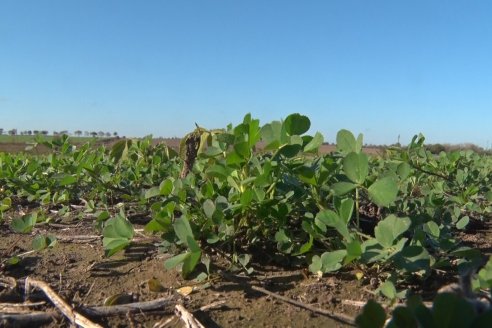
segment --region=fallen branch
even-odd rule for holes
[[[180,304],[175,305],[175,312],[178,317],[182,320],[187,328],[205,328],[195,317]]]
[[[25,327],[37,327],[49,323],[55,319],[59,319],[60,317],[59,313],[52,311],[54,312],[34,312],[22,314],[14,314],[0,313],[0,326],[5,327],[16,327],[20,326]]]
[[[84,243],[95,242],[101,240],[102,240],[103,237],[99,235],[82,235],[70,236],[58,235],[56,236],[55,236],[57,240],[61,242],[78,243]]]
[[[367,302],[365,301],[361,301],[347,300],[343,300],[342,299],[341,304],[346,305],[352,306],[354,307],[361,308],[365,306]]]
[[[168,298],[162,298],[151,301],[131,303],[122,305],[91,307],[81,307],[77,309],[80,312],[93,318],[120,315],[148,311],[163,310],[167,314],[173,314],[174,307],[170,306],[175,304],[175,295]],[[46,312],[12,313],[0,313],[0,326],[4,327],[15,326],[39,326],[50,322],[54,319],[59,319],[60,317],[59,313],[52,311],[54,312]],[[29,304],[30,306],[41,304],[41,302]],[[12,304],[20,307],[26,304]],[[100,326],[91,326],[95,328]]]
[[[225,301],[217,301],[210,304],[200,307],[199,311],[204,311],[209,310],[214,308],[218,308],[225,304],[227,302]]]
[[[39,301],[41,302],[36,302],[30,303],[32,302],[26,303],[0,303],[0,308],[6,307],[10,307],[14,308],[19,307],[34,307],[43,305],[47,304],[43,301]]]
[[[31,312],[28,308],[40,306],[46,304],[45,302],[38,302],[36,303],[0,303],[0,313],[27,313]]]
[[[29,293],[30,286],[41,289],[54,305],[69,319],[71,323],[81,326],[85,328],[101,328],[103,327],[95,323],[94,323],[77,312],[71,307],[58,295],[54,292],[48,284],[42,281],[32,279],[28,277],[25,281],[25,285],[26,295],[30,294]]]
[[[256,286],[251,286],[251,289],[273,297],[284,302],[306,309],[318,314],[324,315],[334,320],[348,325],[355,326],[355,320],[351,317],[344,314],[337,313],[329,311],[319,308],[300,302],[291,299],[278,294]]]

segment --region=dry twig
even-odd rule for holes
[[[205,328],[195,317],[180,304],[175,305],[175,312],[178,317],[182,320],[187,328]]]
[[[204,311],[215,308],[218,308],[222,306],[227,302],[223,300],[224,301],[217,301],[207,305],[200,307],[199,311]]]
[[[77,312],[64,301],[60,296],[56,294],[48,284],[42,281],[32,279],[28,277],[25,281],[25,289],[28,296],[30,286],[41,289],[45,294],[51,301],[72,323],[83,327],[92,328],[101,328],[103,327],[95,323],[94,323]]]
[[[0,313],[0,326],[5,327],[16,327],[20,326],[25,327],[36,327],[45,324],[49,323],[55,319],[59,319],[60,317],[59,313],[54,311],[50,312],[42,312],[18,313],[14,314],[8,313]]]

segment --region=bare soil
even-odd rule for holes
[[[218,272],[228,272],[221,265],[225,261],[219,256],[214,256],[211,278],[208,284],[198,284],[192,280],[184,280],[176,270],[166,270],[163,265],[164,259],[171,255],[158,252],[158,238],[138,237],[130,248],[110,258],[105,257],[100,236],[89,219],[49,225],[37,226],[31,234],[17,234],[10,230],[7,222],[0,226],[0,258],[2,262],[15,255],[21,255],[21,260],[16,266],[3,264],[0,268],[0,277],[11,277],[20,282],[29,277],[46,282],[70,304],[75,307],[83,305],[101,306],[108,297],[120,294],[130,294],[128,302],[148,301],[175,293],[180,287],[189,286],[195,289],[190,295],[180,297],[179,301],[207,327],[343,327],[344,325],[329,318],[280,301],[252,289],[251,286],[258,286],[300,302],[324,309],[355,316],[359,308],[342,305],[342,300],[346,299],[359,301],[367,299],[371,295],[362,291],[362,284],[356,280],[350,271],[319,279],[308,275],[301,268],[263,264],[256,264],[254,273],[249,275],[226,273],[222,275]],[[156,323],[172,316],[172,308],[159,312],[132,315],[133,324],[124,316],[93,320],[107,327],[151,327]],[[22,254],[30,251],[33,238],[39,234],[50,234],[56,236],[58,241],[55,247],[22,256]],[[0,286],[0,302],[22,302],[24,297],[22,287],[13,289]],[[226,301],[220,308],[200,312],[199,308],[217,301]],[[160,292],[150,291],[149,279],[155,279],[165,288]],[[69,327],[69,322],[61,318],[45,326],[50,327]],[[181,327],[181,322],[175,320],[170,327]],[[50,302],[40,310],[52,309]],[[87,236],[95,236],[90,240]]]

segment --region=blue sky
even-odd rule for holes
[[[93,131],[117,131],[121,135],[166,137],[181,136],[193,129],[195,123],[208,128],[222,128],[229,123],[238,124],[249,111],[264,124],[298,111],[312,120],[312,132],[319,131],[332,143],[341,127],[364,135],[366,143],[387,144],[397,142],[408,143],[414,134],[422,132],[429,142],[455,143],[470,142],[489,148],[491,144],[492,102],[492,1],[374,0],[303,1],[225,0],[134,1],[126,0],[0,0],[0,128]]]

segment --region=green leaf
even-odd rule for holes
[[[312,235],[309,236],[309,241],[305,243],[300,247],[298,251],[293,254],[293,256],[298,256],[306,253],[310,251],[313,245],[313,243],[314,239]]]
[[[3,212],[7,210],[11,207],[12,203],[11,198],[7,198],[9,197],[2,199],[2,201],[0,203],[0,212]]]
[[[160,195],[160,191],[159,187],[153,187],[145,191],[145,199],[149,199]]]
[[[291,252],[292,251],[293,245],[291,239],[288,237],[283,229],[278,230],[275,235],[275,240],[277,243],[277,249],[282,252],[287,254]]]
[[[181,242],[188,246],[188,237],[194,238],[193,237],[193,233],[190,225],[188,219],[184,216],[179,217],[181,218],[176,219],[175,223],[173,225],[176,234]]]
[[[17,256],[13,256],[11,257],[7,260],[7,264],[11,266],[13,266],[19,264],[21,260],[21,258]]]
[[[356,259],[360,258],[362,254],[362,250],[361,243],[357,240],[352,240],[352,241],[346,244],[347,256],[345,259],[345,264],[349,263],[355,259]]]
[[[226,180],[229,175],[229,173],[227,169],[222,165],[216,165],[218,164],[210,166],[206,171],[206,174],[210,176],[219,178],[225,180]]]
[[[278,121],[274,121],[269,124],[264,125],[261,129],[260,134],[261,132],[261,138],[265,143],[265,150],[273,150],[277,149],[282,143],[281,139],[282,131],[282,123]]]
[[[463,216],[456,224],[456,228],[462,230],[467,226],[470,220],[468,216]]]
[[[33,229],[37,221],[37,213],[32,213],[22,216],[23,217],[13,219],[11,225],[12,229],[16,232],[21,233],[30,233]]]
[[[357,327],[362,328],[380,328],[384,327],[385,322],[386,318],[386,314],[382,306],[373,300],[369,300],[363,308],[362,313],[356,317],[356,323]]]
[[[421,271],[429,271],[430,267],[431,258],[428,252],[424,247],[416,245],[411,245],[403,248],[393,259],[396,267],[404,270],[411,273]]]
[[[471,324],[475,316],[474,310],[472,306],[468,301],[454,293],[439,293],[434,300],[432,311],[434,316],[434,320],[437,328],[458,327],[470,327]]]
[[[360,153],[362,151],[363,143],[363,134],[359,134],[356,141],[355,150],[356,153]]]
[[[321,223],[324,225],[329,226],[334,228],[342,235],[345,240],[351,240],[346,221],[339,216],[338,214],[331,210],[324,210],[319,212],[316,216],[315,221],[319,227],[323,230],[319,223]]]
[[[130,245],[130,241],[122,238],[103,238],[103,244],[105,251],[105,256],[110,257],[120,251],[124,249]]]
[[[409,308],[401,306],[397,306],[393,311],[392,314],[392,318],[390,322],[387,327],[389,328],[392,327],[398,327],[415,328],[419,327],[417,320],[412,312]]]
[[[391,300],[393,300],[397,298],[397,292],[395,287],[393,283],[389,280],[386,280],[379,288],[380,292],[386,297]]]
[[[33,250],[39,251],[44,249],[48,247],[53,247],[56,243],[56,238],[53,236],[39,235],[34,238],[32,242],[32,246]]]
[[[411,167],[408,163],[404,162],[400,164],[399,164],[397,168],[397,173],[402,180],[404,180],[408,178],[411,172]]]
[[[168,232],[171,225],[171,218],[169,217],[155,217],[149,222],[145,225],[144,230],[144,231],[149,232]]]
[[[207,218],[212,218],[213,215],[216,209],[215,205],[213,201],[209,199],[206,199],[203,205],[203,209],[205,214]]]
[[[126,220],[126,218],[121,215],[116,215],[115,217],[110,219],[106,221],[106,224],[103,230],[103,247],[104,247],[106,256],[110,257],[119,251],[122,250],[128,246],[133,238],[134,232],[132,224]]]
[[[288,135],[292,136],[293,135],[301,135],[308,131],[310,127],[310,122],[309,118],[300,114],[297,113],[289,115],[285,120],[284,123],[285,132],[286,131]]]
[[[235,144],[234,145],[234,149],[237,154],[242,158],[244,159],[248,159],[251,155],[251,150],[249,144],[249,142],[240,142]]]
[[[347,254],[347,250],[338,250],[336,251],[323,253],[321,257],[322,267],[322,272],[324,273],[336,271],[342,267],[341,263]]]
[[[302,149],[302,145],[298,144],[288,144],[280,147],[278,151],[278,154],[286,157],[287,158],[291,158],[297,155]]]
[[[318,151],[320,146],[323,144],[324,140],[323,136],[321,133],[317,132],[316,133],[313,138],[309,143],[304,146],[304,152],[308,152],[306,153],[312,152],[316,152]]]
[[[183,263],[182,272],[182,277],[187,278],[190,273],[192,273],[197,264],[200,263],[201,253],[201,251],[197,251],[193,252],[193,250],[188,257],[186,257]]]
[[[254,197],[254,191],[251,189],[247,189],[241,194],[240,198],[240,202],[243,207],[247,207],[250,204]]]
[[[172,179],[168,178],[164,180],[163,180],[160,185],[159,188],[160,195],[165,196],[167,196],[171,194],[174,188],[173,181]]]
[[[423,229],[426,233],[435,238],[439,238],[440,234],[440,230],[438,224],[434,221],[429,221],[423,225]]]
[[[355,189],[357,186],[356,184],[348,182],[338,182],[331,185],[331,188],[334,192],[336,196],[342,196]]]
[[[341,202],[339,208],[339,215],[343,221],[344,220],[348,225],[353,214],[354,207],[354,203],[353,199],[349,198],[348,198],[341,200]]]
[[[375,228],[375,236],[378,242],[383,246],[387,248],[393,246],[396,239],[402,234],[410,228],[411,222],[410,218],[406,217],[400,218],[394,215],[390,215],[387,217],[378,223],[378,224]]]
[[[191,252],[187,252],[175,256],[165,260],[164,265],[167,270],[171,269],[182,263],[186,260],[186,258],[190,256]]]
[[[71,175],[64,175],[59,181],[59,185],[62,186],[70,185],[73,184],[77,182],[77,178]]]
[[[201,251],[200,247],[193,237],[192,236],[188,236],[187,239],[187,244],[189,248],[192,252],[197,252]]]
[[[492,256],[491,256],[486,264],[478,273],[478,278],[480,283],[480,287],[484,289],[488,289],[492,288]]]
[[[368,159],[367,155],[363,153],[359,153],[351,152],[344,158],[343,163],[343,169],[348,178],[353,182],[359,184],[363,184],[368,174],[368,170],[369,168],[368,163]]]
[[[337,145],[337,150],[342,153],[345,153],[356,152],[356,140],[354,136],[350,131],[343,129],[338,132],[336,137]]]
[[[110,156],[115,162],[119,162],[127,159],[128,157],[128,149],[132,142],[131,140],[121,140],[114,144],[111,150]]]
[[[319,272],[321,272],[322,267],[322,263],[321,259],[318,255],[314,255],[311,260],[311,264],[309,265],[309,269],[312,273],[316,274]]]
[[[368,189],[369,196],[372,201],[380,207],[384,207],[388,206],[396,200],[398,192],[398,187],[394,179],[388,176],[378,180],[371,185]]]
[[[246,268],[249,263],[251,259],[251,255],[247,254],[240,254],[237,258],[239,263],[244,267]]]

